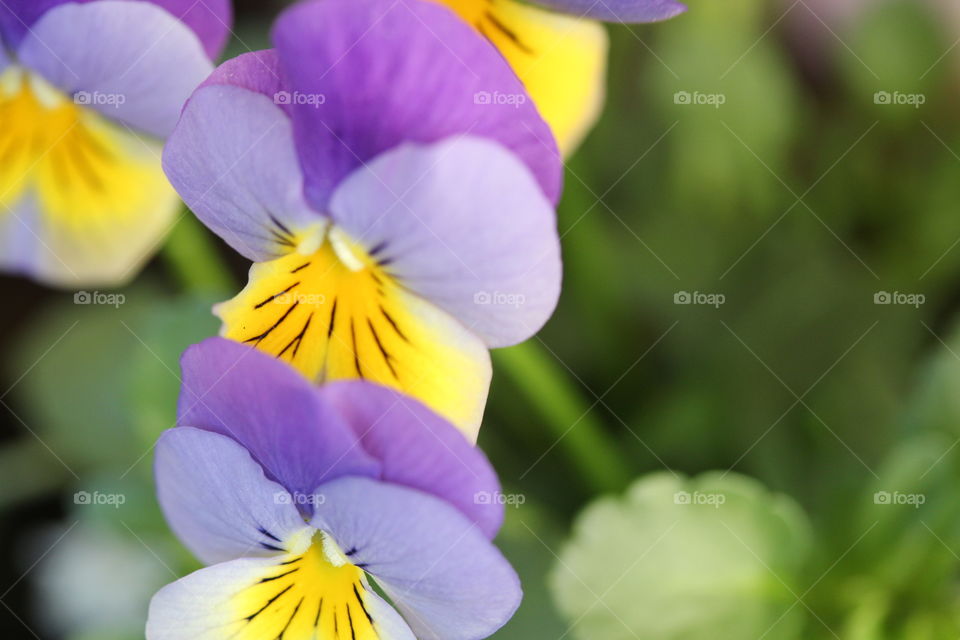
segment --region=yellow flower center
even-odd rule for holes
[[[362,570],[349,562],[349,558],[326,533],[317,531],[308,549],[300,555],[286,556],[261,579],[238,594],[233,605],[239,621],[232,636],[236,640],[259,640],[267,638],[303,639],[316,638],[371,640],[379,638],[369,606],[366,579]]]
[[[290,251],[286,256],[252,266],[248,286],[234,298],[214,308],[223,321],[222,336],[255,346],[290,363],[312,380],[363,379],[395,388],[419,398],[457,424],[469,424],[482,408],[487,381],[477,362],[487,357],[485,347],[453,318],[403,287],[390,272],[389,249],[367,251],[338,228],[324,222],[296,234],[281,225],[273,231]],[[479,343],[477,348],[468,347],[470,339]]]

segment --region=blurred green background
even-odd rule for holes
[[[559,219],[567,273],[560,308],[543,332],[522,348],[496,353],[494,384],[480,440],[502,477],[509,518],[498,542],[520,572],[527,598],[497,639],[684,640],[884,639],[935,640],[960,637],[960,134],[960,21],[951,3],[920,0],[691,0],[689,14],[665,24],[612,28],[608,105],[598,126],[569,164]],[[217,331],[208,307],[244,278],[245,265],[204,229],[186,223],[116,307],[74,304],[74,292],[51,292],[14,279],[3,280],[0,482],[0,629],[4,637],[124,640],[141,637],[147,602],[157,588],[197,566],[162,522],[151,489],[151,445],[158,432],[173,425],[180,350]],[[238,1],[237,37],[230,55],[267,46],[267,28],[283,2]],[[201,273],[191,269],[190,253],[216,250],[229,271]],[[123,494],[122,505],[86,505],[76,493]]]

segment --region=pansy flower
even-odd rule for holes
[[[685,6],[675,0],[534,0],[534,5],[514,0],[435,0],[450,7],[499,49],[512,66],[553,131],[563,152],[570,154],[594,124],[603,107],[608,41],[605,30],[597,21],[644,23],[665,20],[684,12]],[[491,96],[491,100],[509,100],[506,96]]]
[[[561,274],[559,242],[553,205],[560,191],[560,160],[549,130],[531,103],[481,104],[474,98],[483,91],[525,96],[521,85],[499,54],[445,7],[416,0],[323,0],[296,5],[281,16],[273,33],[276,49],[242,56],[223,65],[188,101],[181,120],[165,149],[164,166],[171,181],[198,217],[235,249],[254,262],[246,289],[215,309],[223,322],[221,335],[257,347],[292,364],[311,380],[363,379],[394,387],[423,401],[476,439],[491,375],[488,348],[511,345],[532,336],[553,312],[559,294]]]
[[[212,70],[211,56],[218,53],[225,41],[231,16],[229,0],[157,0],[153,1],[109,0],[70,2],[62,0],[3,0],[0,4],[0,268],[56,285],[118,284],[132,276],[166,231],[179,207],[178,197],[163,175],[160,160],[162,140],[173,130],[186,97]]]
[[[255,349],[215,337],[188,350],[183,359],[183,385],[177,426],[162,435],[157,445],[155,468],[159,501],[174,532],[207,567],[164,587],[151,602],[146,630],[146,640],[262,640],[266,638],[348,640],[473,640],[487,637],[508,620],[522,599],[517,575],[491,542],[504,516],[496,477],[486,458],[451,425],[416,401],[383,386],[349,380],[316,388],[287,365]]]

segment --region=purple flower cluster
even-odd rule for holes
[[[225,44],[231,12],[227,0],[7,0],[0,5],[0,111],[9,118],[0,129],[0,149],[21,164],[0,167],[0,236],[0,265],[55,283],[119,278],[136,264],[170,212],[170,197],[152,181],[152,168],[132,156],[122,131],[166,142],[161,165],[169,181],[198,218],[253,264],[246,288],[214,309],[223,322],[221,334],[186,351],[177,426],[161,435],[155,452],[159,501],[175,534],[208,566],[160,590],[150,605],[147,640],[309,638],[473,640],[488,637],[509,619],[522,599],[518,576],[492,543],[504,516],[497,477],[483,453],[475,447],[491,374],[488,349],[516,344],[534,335],[551,316],[561,291],[561,260],[554,208],[561,194],[562,161],[553,132],[511,66],[469,17],[476,8],[468,0],[311,0],[284,11],[272,31],[273,49],[243,54],[214,69],[210,63]],[[601,19],[652,21],[674,16],[684,8],[672,0],[546,0],[543,7]],[[60,179],[50,180],[43,158],[17,157],[26,134],[60,132],[69,140],[50,143]]]

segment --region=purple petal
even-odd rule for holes
[[[53,250],[46,247],[42,237],[44,230],[43,219],[35,195],[26,195],[7,212],[0,216],[0,269],[20,275],[35,276],[41,279],[48,279],[52,273],[65,279],[70,275],[69,266],[59,260],[57,255]]]
[[[229,35],[232,22],[232,6],[230,0],[145,0],[165,9],[193,30],[202,43],[208,56],[213,60],[221,53]],[[103,0],[6,0],[0,4],[0,36],[11,49],[16,48],[23,37],[37,20],[51,8],[68,2],[79,4],[105,1]]]
[[[412,490],[363,478],[341,478],[318,488],[316,512],[311,524],[329,533],[348,554],[351,561],[370,573],[402,614],[420,640],[478,640],[489,636],[509,620],[523,597],[517,575],[495,546],[459,512],[437,498]]]
[[[163,155],[163,165],[167,176],[191,210],[209,227],[240,253],[254,261],[265,261],[284,255],[292,249],[290,235],[322,219],[303,199],[303,179],[294,146],[291,121],[267,96],[235,86],[210,84],[196,91],[187,104],[176,128],[168,140]]]
[[[560,157],[551,134],[514,74],[496,50],[455,14],[435,3],[416,0],[323,0],[300,3],[282,14],[274,30],[274,39],[289,91],[314,100],[291,105],[298,152],[304,169],[307,199],[319,210],[324,210],[335,186],[355,168],[403,142],[431,142],[466,133],[499,141],[514,152],[529,166],[551,203],[559,198],[561,179]],[[497,92],[513,97],[513,104],[484,104],[483,96]]]
[[[11,50],[16,49],[23,36],[39,17],[51,8],[71,0],[3,0],[0,4],[0,39]]]
[[[166,9],[192,29],[196,33],[209,57],[215,60],[222,52],[230,36],[233,17],[232,0],[147,0]]]
[[[386,387],[355,381],[326,384],[320,391],[332,405],[337,407],[359,438],[363,449],[382,463],[381,480],[411,487],[442,498],[457,508],[492,540],[503,522],[504,507],[496,501],[483,500],[485,496],[496,495],[500,488],[495,472],[484,454],[446,421],[417,400]]]
[[[176,124],[182,106],[190,94],[211,71],[212,66],[195,35],[168,12],[146,2],[101,0],[85,4],[64,4],[48,11],[36,22],[19,47],[18,56],[25,66],[39,73],[63,91],[74,94],[78,100],[89,97],[88,104],[110,118],[159,137],[166,137]]]
[[[261,93],[277,102],[276,95],[284,90],[285,86],[280,74],[279,62],[275,50],[271,49],[242,54],[219,65],[201,86],[216,85],[228,85],[240,87],[254,92]]]
[[[533,0],[539,5],[578,16],[611,22],[630,23],[646,23],[662,21],[676,16],[686,11],[687,7],[683,4],[674,0]]]
[[[268,474],[297,496],[310,494],[324,482],[346,475],[367,476],[408,486],[449,501],[491,538],[497,532],[503,517],[503,506],[476,499],[478,495],[495,495],[500,486],[485,455],[470,444],[456,428],[413,399],[379,386],[363,382],[334,383],[318,388],[286,364],[254,348],[220,338],[212,338],[188,349],[182,359],[183,376],[178,425],[196,427],[229,436],[247,448]]]
[[[323,399],[311,383],[286,364],[252,347],[219,338],[211,338],[188,349],[182,357],[183,383],[179,402],[178,425],[196,427],[229,436],[244,446],[263,467],[269,477],[277,481],[296,495],[308,495],[325,479],[346,475],[379,476],[381,464],[357,445],[353,430],[336,409]]]
[[[229,438],[203,430],[188,428],[174,428],[163,433],[156,446],[155,469],[158,499],[170,526],[183,543],[202,561],[209,564],[247,556],[274,556],[280,553],[302,551],[310,542],[312,531],[304,522],[287,491],[280,485],[267,479],[261,468],[244,448]]]
[[[367,247],[379,247],[377,257],[402,284],[455,316],[493,348],[520,342],[537,332],[553,312],[559,296],[561,279],[560,245],[554,211],[529,172],[514,155],[493,141],[467,136],[427,146],[405,145],[383,154],[347,178],[336,191],[329,207],[334,221]]]

